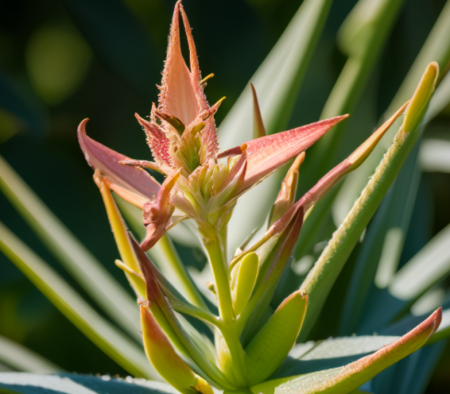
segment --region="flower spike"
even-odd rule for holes
[[[180,40],[179,24],[180,2],[176,2],[171,28],[167,53],[167,57],[164,69],[161,90],[159,97],[159,109],[172,115],[178,118],[186,125],[192,122],[196,117],[199,112],[199,107],[196,93],[192,85],[191,78],[191,74],[185,62],[181,51]]]
[[[79,143],[87,161],[94,170],[99,170],[107,180],[110,188],[127,201],[141,208],[149,201],[154,200],[160,188],[159,183],[155,180],[145,171],[137,167],[131,167],[120,163],[131,159],[104,146],[88,137],[85,130],[88,119],[84,119],[80,124],[78,128],[78,135]]]

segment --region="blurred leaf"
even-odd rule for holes
[[[423,140],[421,145],[419,157],[421,169],[426,172],[439,172],[450,173],[450,141],[438,139],[427,138]]]
[[[450,18],[450,1],[447,1],[421,50],[408,73],[386,112],[388,114],[392,112],[412,95],[416,86],[422,75],[423,69],[432,61],[437,61],[441,70],[445,70],[450,58],[450,25],[448,22]],[[446,74],[442,73],[440,79]]]
[[[389,116],[396,108],[408,99],[413,92],[416,85],[420,79],[423,71],[429,62],[436,61],[443,71],[450,60],[450,40],[447,39],[450,35],[450,25],[448,22],[450,15],[450,2],[447,2],[416,59],[393,100],[385,113],[385,117]],[[394,135],[394,130],[390,130],[382,139],[371,155],[361,167],[358,171],[352,174],[345,180],[340,193],[337,198],[336,203],[340,204],[342,212],[348,212],[364,187],[368,178],[372,175],[376,167],[389,147]],[[431,120],[431,117],[427,117],[426,121]]]
[[[62,374],[54,376],[30,374],[24,373],[0,373],[0,390],[8,393],[27,394],[121,394],[125,393],[134,394],[177,394],[178,392],[170,386],[164,383],[147,381],[140,379],[133,379],[128,376],[125,380],[114,378],[107,376],[97,377],[84,375]]]
[[[445,348],[442,344],[437,344],[422,348],[390,368],[395,368],[395,373],[393,379],[389,381],[387,387],[377,392],[381,392],[384,394],[419,394],[424,393],[438,361]],[[375,387],[381,383],[380,380],[386,376],[382,373],[373,379],[373,386]]]
[[[393,26],[404,0],[360,0],[347,17],[340,31],[340,42],[349,55],[348,59],[328,98],[321,115],[321,119],[346,113],[351,113],[355,106],[384,45]],[[321,164],[313,163],[308,168],[309,172],[315,179],[318,175],[318,171],[326,171],[342,158],[337,157],[339,143],[343,136],[346,125],[342,124],[337,126],[332,132],[322,138],[317,144],[314,152]],[[403,103],[397,105],[398,109]],[[389,113],[394,113],[396,109]]]
[[[251,79],[256,89],[267,133],[271,134],[275,132],[283,131],[286,126],[292,111],[308,65],[327,17],[332,1],[328,0],[305,0],[279,40]],[[278,176],[273,176],[247,193],[239,201],[229,225],[229,252],[234,251],[254,228],[261,226],[266,218],[265,212],[269,212],[277,193],[281,180]],[[231,148],[252,139],[253,106],[251,89],[249,84],[244,90],[239,98],[220,126],[219,131],[220,144],[223,149]],[[247,220],[243,222],[240,218],[245,214]]]
[[[0,222],[0,249],[68,319],[102,350],[126,370],[136,376],[152,378],[159,377],[148,362],[143,351],[139,346],[124,335],[106,320],[99,315],[51,268],[4,226]]]
[[[48,208],[9,165],[0,156],[0,189],[56,258],[98,304],[120,325],[136,338],[140,338],[139,329],[139,315],[137,306],[135,302],[112,276],[73,235]]]
[[[34,31],[27,45],[26,52],[26,63],[31,82],[38,94],[49,104],[55,105],[61,102],[71,95],[81,84],[87,72],[90,63],[91,55],[89,48],[77,31],[65,26],[43,26]]]
[[[0,335],[0,360],[8,365],[18,371],[38,373],[55,373],[60,372],[64,370],[36,353],[20,344]]]
[[[405,119],[409,119],[410,107],[414,108],[426,106],[430,97],[429,91],[433,93],[438,72],[436,63],[431,63],[427,68],[404,116],[404,121],[389,150],[377,168],[376,172],[367,185],[340,227],[334,234],[319,259],[302,284],[301,289],[309,295],[310,301],[306,316],[304,325],[300,334],[300,340],[304,339],[310,331],[320,312],[330,290],[362,233],[398,174],[409,152],[419,136],[418,126],[424,115],[423,111],[419,114],[413,114],[414,123],[408,123],[405,129]]]
[[[154,84],[153,77],[159,73],[160,57],[155,50],[140,22],[120,0],[61,0],[80,31],[84,36],[95,54],[110,70],[141,93],[147,95],[149,90]]]
[[[430,100],[429,108],[426,115],[425,120],[427,123],[439,114],[445,107],[449,105],[450,101],[450,73],[447,72],[443,79],[439,85],[431,101]]]
[[[9,134],[14,133],[24,130],[30,131],[34,134],[41,136],[45,133],[47,126],[47,115],[42,107],[37,101],[33,101],[31,97],[26,97],[8,80],[6,76],[0,73],[0,107],[6,110],[6,114],[12,114],[12,117],[0,123],[1,128],[0,133],[0,141],[7,139],[4,135],[10,128]],[[7,125],[4,123],[5,121],[12,122],[6,130]],[[3,112],[2,115],[2,120],[5,115]]]
[[[390,285],[387,289],[379,290],[377,294],[373,296],[373,300],[370,305],[371,313],[365,315],[360,328],[362,332],[378,330],[393,320],[417,299],[436,283],[442,280],[450,274],[450,249],[448,246],[450,243],[450,224],[431,239],[420,251],[397,272]]]

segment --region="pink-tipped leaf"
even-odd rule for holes
[[[373,354],[360,359],[346,366],[333,369],[321,371],[290,378],[290,381],[277,387],[274,393],[295,394],[293,393],[314,394],[319,393],[326,394],[350,393],[388,367],[421,348],[439,327],[442,317],[442,311],[440,307],[427,319],[414,329],[399,339],[388,345],[382,348]]]

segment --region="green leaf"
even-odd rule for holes
[[[4,226],[0,222],[0,249],[34,284],[71,322],[102,350],[120,365],[134,375],[143,377],[158,378],[157,374],[148,363],[142,349],[96,312],[51,268]]]
[[[301,328],[307,306],[307,295],[297,292],[290,296],[281,304],[268,321],[253,338],[245,350],[246,356],[246,377],[249,385],[251,386],[263,381],[273,374],[278,367],[282,364],[296,340]]]
[[[420,164],[422,171],[427,172],[437,172],[450,173],[450,141],[439,139],[426,138],[422,142],[420,149],[419,158]]]
[[[394,24],[401,7],[403,0],[360,0],[349,15],[341,28],[340,35],[340,43],[349,54],[349,57],[327,100],[321,115],[322,119],[346,113],[351,113],[357,103],[362,91]],[[317,179],[321,171],[326,171],[339,161],[337,146],[342,138],[347,125],[341,124],[336,127],[333,132],[326,135],[317,143],[314,152],[320,162],[305,162],[309,178]],[[306,183],[312,183],[310,179]]]
[[[65,268],[78,282],[84,289],[102,308],[105,312],[132,335],[136,338],[140,339],[139,328],[139,316],[137,307],[135,302],[131,297],[102,265],[95,258],[85,247],[61,222],[8,164],[4,159],[0,156],[0,189],[47,247]]]
[[[450,25],[448,21],[450,17],[450,2],[447,1],[432,29],[415,60],[413,65],[409,71],[397,93],[386,112],[388,114],[403,103],[409,97],[413,94],[416,85],[421,78],[423,70],[431,61],[436,61],[442,71],[445,69],[450,59],[450,41],[448,38],[450,35]],[[440,78],[445,74],[443,73]]]
[[[38,373],[56,373],[64,370],[36,353],[20,344],[0,335],[0,360],[4,363],[18,371]]]
[[[296,357],[285,366],[283,366],[282,370],[277,372],[276,377],[286,377],[306,373],[314,372],[325,369],[329,369],[343,366],[360,358],[376,351],[399,338],[399,336],[394,336],[370,336],[330,338],[326,340],[315,342],[307,342],[308,348],[305,349],[304,353]],[[294,353],[299,351],[298,347],[294,352],[292,350],[290,355],[294,357]],[[306,345],[302,343],[300,346]]]
[[[450,60],[450,40],[447,39],[450,35],[450,28],[448,21],[450,14],[450,3],[447,2],[416,59],[385,114],[387,116],[410,97],[421,77],[423,71],[429,62],[436,61],[443,71]],[[365,185],[368,178],[374,173],[375,169],[385,153],[387,151],[394,136],[394,129],[386,134],[372,154],[361,167],[361,169],[348,177],[341,189],[341,194],[337,197],[337,201],[341,205],[341,209],[344,213],[340,215],[341,217],[350,210],[351,206],[358,197]],[[433,107],[429,117],[424,120],[428,121],[431,120],[431,115],[436,113],[434,106],[438,106],[443,105],[435,103]],[[443,97],[448,97],[448,93],[444,93],[445,87],[442,93]]]
[[[128,394],[177,394],[177,391],[167,384],[128,377],[125,379],[112,378],[108,376],[97,377],[84,375],[64,374],[50,376],[25,373],[0,373],[0,391],[8,393],[21,394],[119,394],[127,393]]]
[[[450,240],[450,224],[435,236],[410,260],[397,272],[388,288],[379,291],[376,301],[371,307],[371,313],[366,315],[360,326],[362,332],[373,330],[378,330],[393,320],[403,312],[416,300],[436,283],[447,277],[450,273],[450,251],[448,247]],[[390,308],[385,308],[387,304]]]
[[[251,79],[258,93],[259,101],[266,130],[268,134],[281,131],[286,127],[307,68],[328,14],[332,0],[305,0],[279,40]],[[239,200],[229,226],[230,248],[229,252],[233,252],[254,228],[261,226],[266,216],[260,212],[269,212],[278,191],[281,181],[278,177],[272,176],[260,185],[251,190]],[[252,139],[252,126],[253,116],[251,87],[247,86],[219,128],[219,138],[222,149],[231,148]],[[245,215],[245,223],[239,219]]]
[[[361,247],[346,295],[343,310],[340,319],[340,334],[345,334],[355,332],[365,308],[370,289],[374,281],[379,287],[385,287],[389,284],[397,269],[407,232],[419,184],[420,174],[417,168],[418,145],[413,150],[407,159],[394,184],[381,205],[368,229]]]
[[[421,117],[414,117],[415,124],[408,123],[408,129],[403,124],[398,132],[389,150],[379,165],[375,173],[343,222],[330,241],[317,262],[301,286],[301,290],[307,293],[310,297],[310,303],[308,308],[304,326],[300,335],[301,339],[305,338],[311,329],[320,312],[330,290],[350,254],[379,205],[392,184],[409,152],[419,136],[418,126],[421,121]],[[423,78],[411,101],[413,108],[425,107],[416,103],[423,102],[427,103],[430,95],[422,92],[433,92],[438,72],[437,64],[431,63],[426,70]],[[409,107],[404,115],[408,117]]]
[[[301,375],[281,385],[275,389],[275,393],[281,393],[285,394],[302,392],[303,394],[324,393],[334,393],[334,394],[351,392],[370,380],[383,370],[422,347],[439,325],[441,317],[441,311],[437,310],[425,321],[407,334],[401,338],[371,355],[365,357],[344,367],[335,368],[317,372]]]

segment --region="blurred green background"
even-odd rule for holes
[[[145,117],[158,93],[155,84],[160,82],[169,27],[174,4],[174,0],[16,0],[0,2],[0,153],[40,197],[121,283],[128,288],[122,273],[112,263],[118,255],[98,190],[92,180],[92,171],[86,163],[77,143],[76,127],[83,118],[89,117],[88,134],[93,138],[133,158],[149,159],[150,155],[141,130],[134,117],[135,111]],[[210,103],[227,96],[216,117],[218,125],[300,6],[301,0],[234,0],[224,1],[184,0],[184,5],[190,20],[199,55],[203,76],[215,73],[206,90]],[[125,375],[124,371],[81,334],[24,276],[4,255],[0,254],[0,334],[21,343],[69,371]],[[380,59],[364,90],[362,102],[370,102],[377,118],[383,114],[414,60],[444,5],[444,0],[406,0],[401,12]],[[336,34],[344,19],[355,4],[356,0],[335,0],[298,97],[290,123],[292,127],[316,121],[346,59],[336,44]],[[402,259],[406,261],[435,234],[450,223],[450,173],[427,172],[422,175],[412,226],[425,226],[424,239],[408,238]],[[0,220],[50,264],[79,292],[89,298],[71,277],[59,265],[5,198],[0,193]],[[426,393],[441,393],[450,387],[450,349],[446,349]],[[450,108],[446,108],[425,131],[450,139]],[[200,268],[205,262],[202,253],[177,246],[186,262]],[[361,140],[355,137],[354,147]]]

